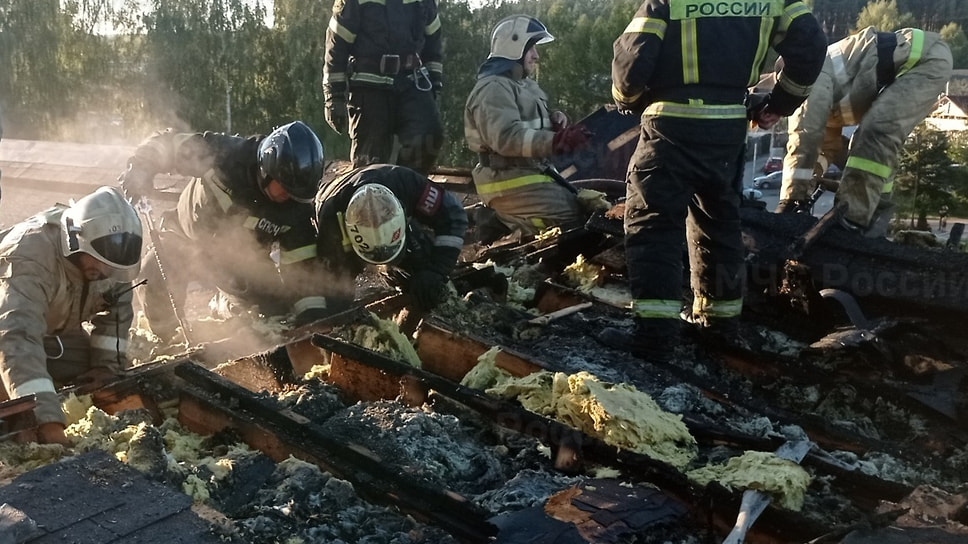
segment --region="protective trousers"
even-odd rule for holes
[[[860,122],[851,139],[849,155],[836,198],[849,204],[846,219],[863,227],[869,224],[882,198],[888,199],[893,189],[893,179],[898,161],[898,155],[907,137],[924,118],[931,113],[950,76],[952,64],[951,51],[945,43],[938,41],[924,52],[919,62],[882,90]]]
[[[443,131],[438,108],[433,92],[417,88],[415,83],[405,76],[398,76],[393,88],[380,88],[357,85],[351,87],[348,100],[349,132],[351,143],[351,159],[355,168],[376,163],[393,163],[394,135],[399,141],[400,147],[395,164],[428,175],[435,164],[443,141]]]
[[[739,213],[740,194],[746,133],[746,119],[713,120],[677,118],[645,115],[643,119],[640,139],[630,164],[625,219],[627,261],[633,311],[639,335],[661,339],[678,333],[683,291],[683,242],[687,240],[691,287],[694,295],[693,313],[702,317],[737,317],[741,310],[745,272]]]

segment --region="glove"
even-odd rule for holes
[[[137,166],[133,163],[129,162],[128,168],[118,178],[122,190],[127,197],[133,200],[150,195],[154,188],[153,181],[155,174]]]
[[[431,83],[432,88],[431,88],[435,101],[438,100],[443,87],[442,76],[440,72],[429,71],[429,79]]]
[[[430,311],[442,301],[447,290],[445,285],[448,280],[447,276],[441,274],[435,271],[427,269],[421,269],[412,275],[409,284],[409,292],[419,311]]]
[[[587,145],[589,139],[592,134],[581,125],[572,125],[562,130],[555,132],[552,143],[552,150],[555,155],[568,154],[573,152]]]
[[[325,118],[327,123],[336,133],[341,135],[347,132],[348,126],[348,115],[347,111],[345,85],[338,88],[331,86],[324,86],[325,108]]]
[[[49,422],[38,425],[37,429],[37,442],[44,444],[60,444],[64,446],[70,446],[71,442],[66,436],[64,432],[65,426],[58,422]]]

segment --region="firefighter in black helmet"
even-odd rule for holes
[[[168,291],[177,305],[184,305],[188,281],[207,281],[219,290],[220,314],[230,308],[256,309],[267,316],[298,313],[315,305],[312,268],[316,266],[312,200],[321,182],[324,167],[323,148],[313,130],[299,120],[275,128],[268,136],[239,137],[220,133],[178,133],[170,129],[149,137],[135,151],[120,179],[127,194],[135,198],[151,195],[155,174],[162,173],[192,176],[172,213],[164,218],[157,234],[162,240],[162,271],[152,266],[160,260],[146,258],[147,291],[145,295],[145,311],[153,331],[160,335],[171,334],[177,325]]]

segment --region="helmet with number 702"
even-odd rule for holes
[[[368,183],[356,189],[347,206],[344,216],[344,224],[354,252],[363,260],[372,264],[388,264],[399,256],[405,246],[407,222],[404,210],[400,202],[391,190],[379,183]]]

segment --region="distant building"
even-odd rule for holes
[[[942,131],[957,131],[968,130],[968,70],[953,70],[953,72],[945,92],[941,97],[936,108],[926,119],[927,124],[934,129]]]

